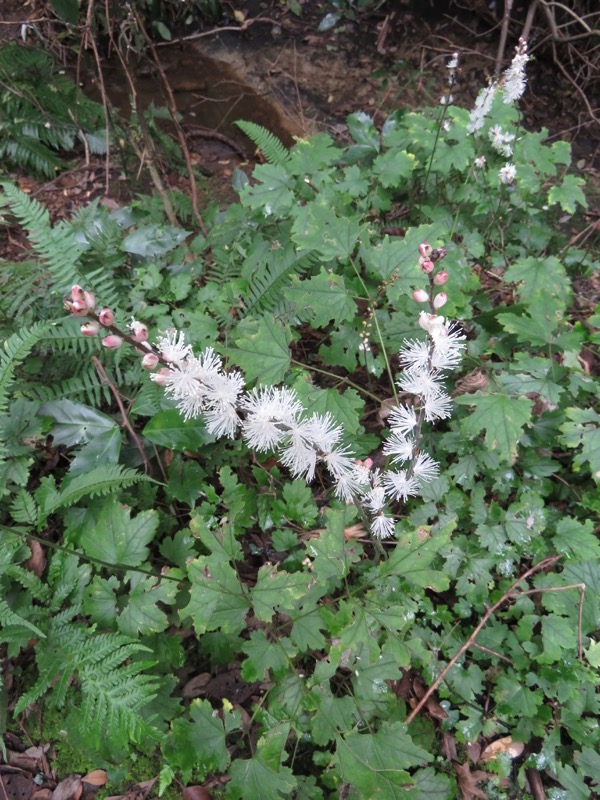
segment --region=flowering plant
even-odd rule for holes
[[[236,174],[239,201],[209,217],[208,236],[166,225],[154,201],[114,214],[96,205],[54,226],[38,203],[6,183],[3,198],[28,232],[39,259],[18,266],[32,281],[1,303],[5,318],[30,326],[11,334],[0,362],[0,412],[6,453],[0,490],[10,500],[3,509],[0,620],[10,671],[23,650],[32,686],[16,680],[15,716],[44,699],[94,764],[139,764],[139,752],[159,749],[160,792],[177,779],[233,800],[396,798],[541,795],[587,798],[597,789],[597,616],[600,551],[592,518],[598,513],[598,382],[593,373],[598,315],[574,291],[593,280],[598,265],[573,227],[584,200],[579,176],[569,173],[569,145],[520,128],[514,93],[521,90],[525,50],[520,44],[512,66],[472,111],[456,106],[451,96],[437,109],[389,115],[380,130],[367,114],[350,115],[347,147],[323,133],[287,148],[246,124],[267,158],[249,178]],[[49,322],[61,313],[65,290],[71,313],[60,326]],[[453,88],[461,64],[454,56],[449,63]]]
[[[456,326],[436,312],[447,302],[447,293],[435,290],[448,281],[448,272],[435,268],[446,255],[444,248],[433,249],[426,241],[419,246],[420,268],[429,281],[429,290],[417,289],[412,293],[415,301],[429,304],[430,310],[419,313],[419,326],[428,336],[427,341],[407,341],[399,353],[403,371],[397,386],[414,399],[413,403],[394,406],[389,415],[390,434],[383,447],[383,454],[396,463],[405,465],[402,470],[374,468],[371,458],[361,461],[343,444],[344,430],[329,413],[307,415],[296,393],[285,387],[262,386],[246,392],[243,375],[235,370],[224,372],[222,360],[210,346],[196,356],[182,332],[170,331],[160,337],[154,350],[148,342],[148,328],[134,319],[128,335],[116,327],[114,311],[105,307],[96,315],[94,294],[74,285],[65,306],[75,315],[92,317],[80,328],[83,335],[94,336],[104,328],[112,332],[101,340],[106,349],[118,349],[126,340],[142,352],[142,366],[153,371],[160,363],[166,365],[150,376],[175,402],[184,419],[203,417],[208,433],[233,439],[239,430],[248,447],[258,451],[277,451],[280,462],[290,470],[291,475],[312,482],[318,464],[323,464],[334,484],[336,497],[355,504],[368,516],[371,533],[380,540],[394,534],[394,520],[386,511],[386,504],[418,495],[422,486],[438,475],[440,465],[419,447],[423,421],[432,422],[450,417],[451,400],[442,383],[445,374],[460,364],[465,337]]]

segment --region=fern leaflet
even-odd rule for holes
[[[243,120],[240,120],[235,123],[261,151],[268,163],[275,165],[282,166],[286,163],[289,157],[289,151],[278,138],[271,132],[265,128],[255,123]]]

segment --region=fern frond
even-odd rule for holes
[[[5,600],[0,599],[0,628],[19,627],[24,627],[36,636],[40,638],[45,638],[45,634],[27,619],[12,611]],[[8,642],[8,639],[0,632],[0,641]]]
[[[21,489],[11,504],[10,512],[14,521],[21,523],[32,525],[38,520],[38,509],[34,499],[31,494],[24,489]]]
[[[0,208],[7,205],[28,233],[28,237],[35,251],[43,261],[45,268],[51,277],[57,291],[62,294],[66,293],[74,283],[78,283],[92,291],[107,305],[116,305],[119,294],[111,274],[103,266],[86,272],[79,262],[88,245],[78,240],[70,223],[63,221],[52,227],[50,223],[48,211],[38,202],[8,182],[0,182],[4,194],[0,198]]]
[[[152,482],[151,478],[132,469],[128,469],[117,465],[103,465],[95,468],[86,473],[78,475],[69,481],[65,481],[60,490],[56,489],[53,479],[49,477],[42,480],[41,485],[36,492],[36,499],[40,506],[39,523],[43,523],[48,517],[59,509],[72,505],[86,496],[91,498],[104,495],[117,490],[127,488],[136,483],[144,481]]]
[[[8,391],[14,380],[15,371],[18,366],[42,337],[48,328],[48,323],[37,323],[29,328],[14,334],[4,343],[3,352],[0,350],[0,415],[6,414],[8,405]],[[4,460],[6,453],[5,444],[0,439],[0,463]]]
[[[245,315],[257,312],[270,311],[281,299],[283,287],[288,283],[291,276],[304,273],[317,262],[316,256],[311,251],[298,255],[292,246],[285,249],[271,251],[268,260],[260,266],[251,278],[248,289],[248,298],[246,302]]]
[[[244,120],[240,120],[235,123],[261,151],[268,163],[281,166],[285,165],[289,157],[289,152],[280,139],[267,129],[255,123]]]

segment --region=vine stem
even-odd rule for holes
[[[496,603],[489,607],[467,640],[459,649],[430,686],[405,721],[406,725],[410,725],[452,668],[462,656],[474,643],[477,637],[492,615],[510,598],[521,583],[533,575],[556,563],[562,556],[554,555],[545,558],[521,575],[499,599]]]

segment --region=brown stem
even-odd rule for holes
[[[128,416],[120,395],[117,389],[109,378],[107,372],[97,356],[92,356],[91,359],[97,371],[108,387],[113,395],[116,401],[122,416],[122,422],[129,432],[139,451],[143,461],[146,474],[151,474],[151,467],[142,442],[129,421]]]
[[[405,721],[407,725],[411,723],[452,668],[473,643],[492,615],[510,598],[521,583],[536,573],[552,565],[560,559],[559,554],[547,557],[532,567],[519,577],[494,605],[487,609],[480,622],[472,632],[467,641],[463,644],[430,686]]]

